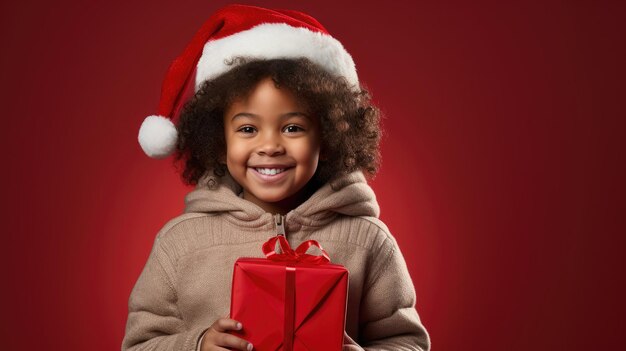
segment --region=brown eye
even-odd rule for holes
[[[284,130],[285,132],[290,133],[294,133],[299,132],[305,130],[299,126],[295,125],[289,125],[284,128]]]
[[[255,128],[251,126],[244,126],[240,128],[236,131],[241,132],[247,134],[253,133],[255,132]]]

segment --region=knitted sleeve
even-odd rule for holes
[[[416,293],[403,256],[395,240],[388,232],[387,237],[380,249],[373,252],[375,256],[370,273],[366,279],[361,305],[359,344],[366,350],[413,350],[426,351],[430,350],[430,338],[418,315],[415,305],[416,301]],[[359,348],[351,348],[355,350]]]
[[[182,351],[196,351],[199,340],[207,327],[188,328],[180,315],[177,305],[177,294],[173,283],[175,280],[167,273],[173,271],[171,262],[168,262],[168,256],[164,253],[157,236],[147,262],[130,295],[128,306],[128,314],[125,334],[122,344],[122,351],[138,351],[142,350],[161,351],[171,350]]]

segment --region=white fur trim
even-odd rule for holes
[[[270,24],[266,23],[221,39],[210,41],[205,44],[202,55],[198,62],[195,86],[196,93],[204,81],[212,79],[234,67],[226,63],[239,56],[264,59],[305,57],[334,74],[345,77],[354,88],[358,88],[358,79],[354,62],[351,56],[345,49],[341,43],[331,36],[299,27],[293,27],[284,23]]]
[[[174,151],[177,140],[177,131],[174,125],[170,119],[162,116],[152,115],[145,118],[139,130],[138,139],[139,143],[146,154],[152,158],[163,158],[168,156]]]

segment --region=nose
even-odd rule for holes
[[[257,153],[260,155],[273,156],[283,154],[285,153],[285,149],[280,136],[275,133],[267,133],[260,139],[260,143],[257,147]]]

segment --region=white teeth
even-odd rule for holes
[[[278,169],[260,168],[256,168],[257,171],[262,174],[267,175],[275,175],[279,173],[281,173],[285,171],[285,169]]]

